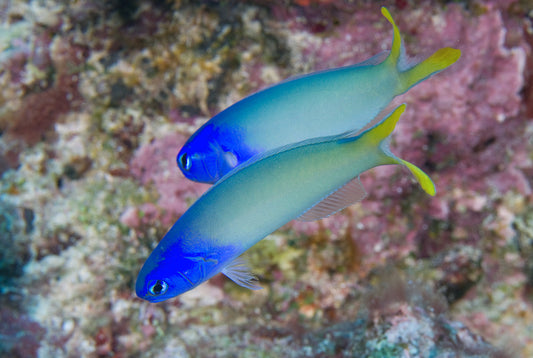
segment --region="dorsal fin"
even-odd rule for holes
[[[388,56],[390,52],[391,51],[385,50],[363,61],[353,65],[349,66],[350,67],[357,67],[372,66],[377,65],[383,62]]]
[[[358,176],[338,189],[305,212],[295,220],[304,221],[312,221],[321,219],[329,216],[351,205],[364,199],[367,194]]]

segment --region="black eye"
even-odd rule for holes
[[[157,280],[149,289],[149,293],[155,296],[157,296],[163,294],[167,291],[168,287],[168,285],[165,281],[159,280]]]
[[[191,163],[190,158],[187,153],[183,153],[179,156],[178,160],[181,167],[185,170],[189,170],[191,166]]]

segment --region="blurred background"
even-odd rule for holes
[[[529,0],[429,1],[418,0],[362,1],[318,0],[182,1],[2,0],[0,10],[0,357],[533,357],[533,95],[532,86],[533,2]],[[247,95],[293,75],[357,63],[391,47],[392,30],[379,8],[387,5],[400,30],[408,56],[417,62],[445,45],[461,49],[462,57],[456,64],[411,89],[393,103],[407,103],[407,109],[393,135],[392,150],[420,167],[434,179],[438,195],[429,198],[405,170],[397,166],[377,168],[361,176],[369,196],[362,202],[324,220],[309,223],[291,222],[252,248],[247,256],[264,289],[249,292],[220,275],[180,297],[155,305],[136,298],[133,282],[145,259],[170,226],[209,186],[187,181],[176,167],[175,156],[188,137],[211,116]]]

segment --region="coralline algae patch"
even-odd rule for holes
[[[430,199],[400,167],[378,168],[361,176],[369,196],[362,202],[325,220],[310,223],[292,222],[251,249],[247,256],[265,289],[255,292],[246,291],[220,276],[176,299],[154,306],[135,297],[133,286],[139,268],[168,228],[208,186],[187,181],[176,167],[175,156],[187,137],[211,115],[253,91],[294,74],[357,62],[390,47],[391,30],[375,4],[338,1],[293,1],[288,4],[192,2],[95,2],[87,0],[67,5],[50,0],[46,2],[11,1],[0,5],[1,34],[0,153],[0,239],[3,249],[0,259],[0,355],[32,357],[167,356],[171,357],[302,356],[412,357],[443,356],[533,356],[531,299],[533,247],[532,226],[533,127],[525,113],[530,113],[528,79],[531,75],[531,22],[522,2],[482,2],[459,4],[396,1],[386,3],[403,34],[407,53],[421,59],[444,45],[461,48],[463,57],[453,66],[414,88],[395,102],[405,101],[408,107],[393,137],[392,149],[396,154],[422,167],[436,181],[437,195]]]
[[[126,225],[136,228],[142,223],[146,225],[155,223],[150,222],[150,216],[164,226],[169,226],[173,224],[176,218],[183,214],[187,209],[209,186],[187,180],[179,170],[176,164],[176,148],[180,148],[187,138],[179,134],[171,134],[144,146],[136,152],[131,162],[131,170],[134,177],[143,185],[152,185],[157,188],[159,197],[157,207],[151,203],[146,203],[141,206],[141,212],[133,208],[123,214],[122,220]]]

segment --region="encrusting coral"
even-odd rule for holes
[[[324,220],[310,223],[292,222],[250,250],[248,258],[264,289],[250,293],[219,276],[168,303],[152,305],[135,298],[133,284],[141,265],[166,230],[208,186],[188,182],[176,168],[175,156],[187,137],[215,113],[254,91],[295,74],[355,63],[390,47],[391,32],[376,3],[357,1],[218,2],[206,1],[65,2],[12,0],[0,4],[0,239],[3,245],[0,267],[0,354],[44,357],[147,356],[326,356],[431,356],[533,356],[532,258],[531,220],[533,159],[531,89],[533,29],[526,1],[433,2],[420,0],[386,2],[403,35],[408,55],[421,58],[444,46],[460,47],[464,56],[455,65],[412,89],[397,101],[407,102],[407,110],[392,138],[394,152],[424,169],[434,180],[438,191],[434,199],[424,196],[404,170],[391,167],[371,171],[361,177],[369,196],[362,202]]]

